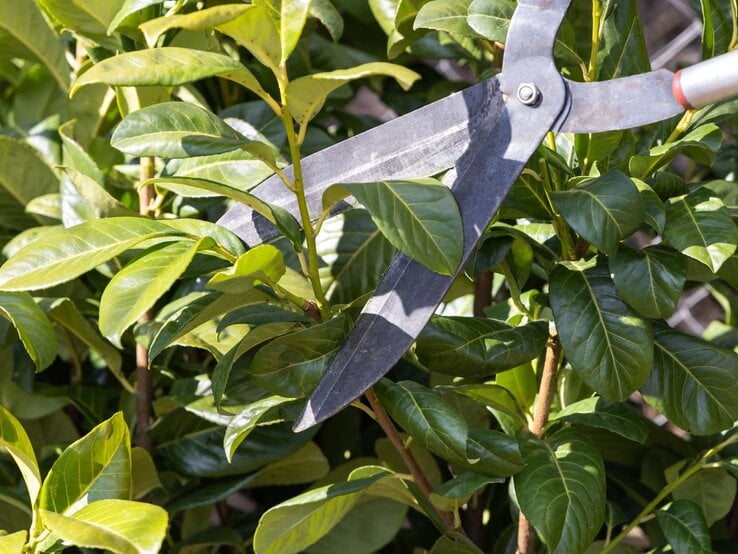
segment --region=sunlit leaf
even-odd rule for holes
[[[0,406],[0,446],[4,447],[16,463],[26,485],[31,505],[35,505],[41,486],[41,476],[33,447],[25,431],[18,420],[4,407]]]
[[[0,315],[13,324],[24,347],[35,364],[37,371],[41,371],[49,366],[56,359],[58,345],[56,334],[48,318],[29,294],[22,292],[0,292]]]

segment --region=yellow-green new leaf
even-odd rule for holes
[[[280,40],[280,63],[284,64],[296,46],[302,32],[310,8],[311,0],[257,0],[253,3],[266,9],[274,23],[278,31]]]
[[[23,530],[4,536],[0,536],[0,554],[16,554],[23,551],[23,547],[25,546],[27,537],[27,531]]]
[[[36,371],[41,371],[50,365],[57,356],[57,340],[55,331],[46,315],[37,305],[31,296],[24,292],[0,292],[0,315],[12,323],[15,328],[22,343],[36,367]]]
[[[159,37],[167,31],[176,28],[195,31],[212,29],[223,23],[230,21],[238,17],[251,8],[249,4],[225,4],[193,12],[188,14],[164,16],[147,21],[139,26],[144,35],[149,48],[154,48]]]
[[[165,536],[168,520],[167,511],[157,506],[133,501],[109,499],[91,503],[75,513],[73,517],[68,517],[44,510],[40,510],[44,525],[60,537],[67,543],[86,548],[98,548],[118,554],[158,554]]]
[[[24,429],[15,417],[4,407],[0,406],[0,446],[5,448],[16,463],[23,477],[30,499],[31,505],[35,505],[41,486],[41,476],[33,447]]]
[[[217,30],[235,40],[244,47],[261,63],[271,69],[273,73],[278,74],[282,56],[282,49],[279,32],[267,9],[258,5],[247,5],[250,9],[235,19],[218,25]]]
[[[122,5],[124,0],[37,0],[48,13],[65,28],[77,34],[95,41],[99,45],[112,50],[120,49],[120,41],[118,37],[108,36],[107,29]]]
[[[131,471],[130,434],[122,413],[118,412],[111,418],[101,423],[86,435],[72,444],[61,454],[52,467],[43,483],[39,498],[39,508],[59,513],[73,514],[89,503],[104,499],[126,499],[130,498]]]
[[[91,270],[144,240],[165,235],[175,236],[183,234],[165,223],[140,217],[120,217],[88,222],[74,227],[52,231],[17,251],[0,269],[0,288],[7,290],[34,290],[46,288],[71,280]]]
[[[353,80],[376,75],[382,75],[394,78],[404,90],[408,90],[417,79],[421,78],[418,74],[402,66],[383,62],[372,62],[348,69],[344,69],[314,74],[298,78],[291,82],[286,89],[287,105],[294,119],[301,125],[307,124],[321,109],[328,95],[341,86]]]
[[[257,246],[243,254],[232,267],[216,273],[207,283],[207,288],[224,292],[237,294],[255,286],[257,283],[276,284],[287,271],[281,251],[274,246],[266,244]]]
[[[29,49],[50,71],[63,90],[67,90],[70,80],[70,70],[65,57],[64,48],[59,38],[49,26],[33,0],[10,1],[0,2],[0,27]]]

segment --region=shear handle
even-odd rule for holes
[[[710,59],[678,71],[674,77],[672,85],[674,95],[678,102],[686,109],[694,109],[738,96],[738,50],[736,50]]]

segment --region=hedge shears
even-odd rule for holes
[[[386,180],[432,176],[450,168],[442,182],[452,190],[462,215],[464,248],[461,269],[492,220],[504,198],[548,132],[592,133],[633,128],[674,117],[687,109],[693,109],[738,95],[738,50],[673,73],[663,69],[639,75],[589,83],[573,82],[563,77],[554,65],[553,50],[558,29],[572,0],[518,0],[509,28],[501,74],[302,159],[304,185],[309,211],[315,220],[320,215],[322,192],[333,183],[368,183]],[[308,401],[294,430],[305,430],[344,408],[378,381],[402,357],[423,330],[451,286],[455,276],[440,275],[404,255],[397,254]],[[277,230],[265,219],[242,205],[233,206],[219,221],[252,247],[279,236]],[[300,220],[296,197],[284,188],[277,177],[271,177],[250,192],[264,201],[285,208]]]

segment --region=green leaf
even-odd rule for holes
[[[694,434],[703,435],[715,433],[732,427],[734,421],[738,419],[738,354],[695,337],[661,326],[654,334],[655,342],[654,369],[641,389],[647,400],[676,425]]]
[[[340,12],[333,4],[330,0],[311,0],[309,15],[319,20],[329,33],[334,42],[337,42],[342,36],[344,28],[344,22]]]
[[[597,80],[602,81],[619,77],[644,73],[650,71],[650,62],[636,0],[607,0],[602,8],[604,19],[602,26],[600,49],[597,55]]]
[[[207,288],[224,292],[236,294],[260,284],[275,285],[287,271],[281,251],[272,245],[262,244],[246,252],[237,259],[233,266],[227,269],[220,271],[211,277],[206,286]]]
[[[687,276],[687,260],[674,251],[664,246],[654,246],[636,250],[625,246],[620,248],[617,254],[609,259],[609,268],[615,285],[622,298],[643,316],[655,319],[666,319],[672,315],[680,298]]]
[[[413,25],[415,29],[422,28],[432,29],[440,31],[444,31],[478,39],[479,34],[472,28],[467,20],[467,15],[473,2],[472,0],[432,0],[422,5],[418,12]]]
[[[638,190],[630,178],[620,171],[613,171],[598,178],[586,181],[567,191],[553,192],[551,196],[555,207],[573,229],[583,237],[608,255],[613,256],[617,250],[620,240],[627,238],[640,227],[645,218],[645,210]]]
[[[385,471],[380,471],[371,476],[349,480],[345,482],[321,487],[294,497],[266,511],[260,520],[254,538],[254,549],[257,554],[295,554],[301,552],[324,536],[340,522],[356,504],[366,489],[390,473]]]
[[[232,189],[247,191],[253,188],[262,181],[273,174],[273,170],[267,167],[262,161],[255,158],[252,154],[239,149],[221,154],[210,156],[194,157],[175,161],[176,165],[173,169],[173,175],[182,178],[192,178],[215,182],[226,185]],[[198,192],[196,188],[184,194],[186,196]],[[201,189],[200,194],[204,193]]]
[[[553,554],[574,554],[584,552],[597,535],[604,520],[605,510],[605,473],[603,461],[597,448],[586,436],[571,428],[556,432],[545,441],[540,440],[529,434],[521,440],[520,447],[526,467],[513,477],[518,502],[522,511],[538,532]]]
[[[34,198],[59,191],[59,180],[37,150],[28,144],[7,136],[0,136],[0,195],[3,203],[13,207],[13,218],[3,217],[2,226],[13,229],[22,229],[34,225],[34,219],[22,213],[26,207]]]
[[[62,89],[67,91],[70,81],[70,69],[66,60],[64,48],[60,39],[48,24],[33,0],[21,0],[12,3],[6,2],[0,3],[0,27],[33,53],[36,58],[47,67]]]
[[[289,485],[307,483],[323,478],[329,471],[330,465],[318,446],[313,442],[309,442],[297,450],[267,465],[252,476],[253,478],[246,484],[246,488],[279,485]]]
[[[666,224],[666,209],[663,202],[655,191],[646,183],[638,179],[633,179],[634,183],[639,190],[644,207],[645,213],[645,222],[651,227],[659,233],[663,233],[664,228]]]
[[[452,463],[474,470],[466,459],[466,447],[468,435],[468,427],[466,422],[458,411],[440,396],[433,391],[416,382],[406,381],[395,383],[387,379],[383,379],[375,385],[376,394],[382,405],[399,425],[426,449]]]
[[[164,47],[124,53],[102,60],[80,76],[72,83],[71,95],[82,87],[90,84],[101,83],[113,86],[147,86],[151,85],[178,86],[208,77],[219,76],[241,84],[267,101],[271,99],[258,82],[255,76],[239,62],[225,55],[180,47]]]
[[[727,52],[734,38],[733,33],[734,26],[738,24],[732,21],[733,17],[729,17],[731,9],[726,6],[725,12],[721,7],[721,2],[724,7],[728,3],[717,0],[700,0],[703,24],[702,35],[702,59],[705,60]]]
[[[182,239],[177,241],[161,243],[151,247],[117,273],[105,288],[100,299],[99,327],[103,335],[120,348],[122,336],[126,329],[135,323],[172,287],[189,265],[198,251],[208,239],[196,241]]]
[[[0,446],[5,448],[18,466],[26,486],[30,499],[30,505],[35,506],[41,486],[41,476],[33,447],[28,436],[19,421],[4,407],[0,406]]]
[[[270,410],[294,399],[277,396],[270,396],[252,403],[244,409],[234,415],[226,429],[223,446],[228,460],[230,462],[236,449],[256,427],[259,423],[259,420]]]
[[[130,494],[131,476],[131,458],[129,429],[120,411],[111,418],[96,426],[86,435],[66,448],[55,462],[45,479],[40,492],[39,503],[40,508],[62,514],[73,514],[89,503],[104,499],[128,499]]]
[[[708,554],[714,552],[707,523],[704,514],[699,506],[688,500],[678,500],[673,502],[656,512],[656,518],[669,544],[673,547],[675,552],[687,552],[697,554]]]
[[[341,69],[328,72],[317,73],[298,78],[290,82],[286,90],[287,106],[294,119],[302,126],[306,125],[322,108],[328,94],[350,81],[376,75],[384,75],[394,78],[404,90],[408,90],[416,80],[420,78],[418,74],[402,66],[383,62],[371,62],[347,69]]]
[[[517,402],[515,396],[509,391],[503,387],[495,384],[471,384],[467,385],[454,386],[448,390],[470,398],[481,404],[487,406],[495,415],[504,430],[509,434],[514,434],[520,429],[527,426],[527,422],[524,414]]]
[[[257,0],[254,4],[266,9],[271,17],[278,31],[281,50],[280,63],[284,64],[296,46],[302,32],[311,4],[310,0]]]
[[[94,219],[122,216],[133,216],[137,214],[124,206],[92,178],[70,167],[64,167],[63,170],[67,178],[62,186],[62,219],[66,227]],[[67,223],[71,220],[67,213],[68,208],[77,213],[81,212],[90,215],[84,219],[80,217],[71,224]],[[70,200],[72,190],[75,196],[74,200]],[[68,206],[74,202],[76,206]]]
[[[524,326],[514,327],[504,322],[486,318],[452,317],[434,316],[418,338],[416,352],[420,362],[430,370],[441,373],[473,378],[485,377],[501,371],[511,369],[536,358],[542,353],[548,338],[548,326],[546,322],[532,322]]]
[[[482,36],[489,40],[503,43],[506,42],[508,27],[516,6],[512,0],[473,0],[468,9],[468,23],[471,28]]]
[[[164,0],[125,0],[120,8],[111,21],[107,29],[107,34],[111,34],[119,28],[125,19],[137,12],[143,10],[148,7],[163,3]]]
[[[18,552],[22,552],[27,540],[27,531],[24,530],[9,534],[0,536],[0,554],[17,554]]]
[[[116,377],[130,392],[134,392],[133,387],[129,385],[122,371],[122,358],[120,352],[105,340],[82,314],[72,300],[68,298],[60,298],[53,301],[48,310],[48,316],[55,322],[65,328],[84,343],[88,347],[97,353]]]
[[[168,158],[183,158],[218,154],[248,146],[252,143],[214,114],[198,106],[184,102],[165,102],[137,110],[128,115],[118,126],[111,139],[112,146],[128,154],[135,156],[154,156]]]
[[[716,154],[720,147],[722,139],[722,131],[716,124],[706,124],[698,127],[682,138],[673,142],[666,142],[653,148],[645,155],[636,155],[631,157],[628,163],[630,174],[635,177],[645,178],[653,174],[658,169],[665,166],[681,153],[707,165],[712,165],[715,160]],[[662,175],[663,171],[655,174],[655,176]]]
[[[460,263],[463,249],[463,228],[458,206],[450,190],[437,181],[430,179],[403,180],[363,184],[344,184],[331,186],[324,192],[324,205],[327,199],[331,203],[351,195],[366,207],[378,228],[394,247],[438,273],[450,275],[456,272]]]
[[[325,221],[318,236],[318,255],[325,264],[320,269],[321,282],[328,298],[334,304],[346,304],[375,289],[378,284],[382,274],[388,266],[395,252],[390,244],[379,231],[366,210],[352,210]]]
[[[430,554],[482,554],[482,551],[469,539],[461,535],[442,535],[434,544],[429,553]]]
[[[226,4],[203,9],[185,14],[167,15],[146,21],[139,26],[145,38],[149,48],[154,48],[159,37],[167,31],[176,28],[194,31],[209,30],[235,19],[250,9],[250,5],[238,4]]]
[[[175,236],[181,233],[165,223],[140,217],[119,217],[87,222],[71,228],[56,230],[48,233],[16,252],[0,269],[0,288],[7,290],[30,290],[47,288],[70,280],[81,275],[147,239],[164,236]]]
[[[704,264],[714,272],[718,271],[724,262],[735,252],[738,241],[738,230],[722,200],[712,194],[709,189],[700,188],[686,195],[672,199],[667,205],[667,220],[663,237],[673,246],[684,254]]]
[[[159,552],[165,537],[168,521],[167,512],[159,506],[126,500],[108,499],[90,503],[77,512],[70,518],[50,511],[40,510],[43,524],[67,543],[86,548],[99,548],[119,554],[155,554]]]
[[[474,429],[469,431],[466,447],[466,456],[469,463],[476,473],[496,477],[505,477],[515,474],[524,466],[517,441],[508,435],[493,430],[483,429]]]
[[[500,478],[490,477],[470,472],[466,472],[442,484],[434,489],[430,498],[434,505],[439,509],[450,512],[458,510],[460,506],[466,504],[473,494],[491,483],[499,483],[504,481]]]
[[[633,441],[643,444],[648,436],[649,430],[642,418],[623,404],[600,397],[590,397],[570,404],[551,417],[551,421],[564,421],[572,424],[603,429],[610,431]]]
[[[37,371],[41,371],[47,368],[56,358],[58,347],[56,333],[45,313],[40,309],[29,294],[22,292],[0,292],[0,315],[13,324],[24,347],[33,361]]]
[[[56,20],[65,28],[94,41],[103,47],[113,50],[120,48],[120,42],[118,37],[109,37],[106,30],[123,3],[123,0],[38,0],[39,4]]]
[[[725,517],[730,511],[736,496],[737,484],[736,479],[724,469],[707,469],[699,472],[689,478],[671,493],[675,501],[685,500],[690,501],[698,506],[706,521],[708,528]]]
[[[348,331],[348,320],[344,317],[338,317],[328,321],[276,339],[263,347],[257,352],[249,368],[249,372],[254,382],[265,390],[285,397],[302,398],[310,394],[329,365]]]
[[[271,69],[274,74],[278,74],[282,58],[282,48],[279,32],[267,8],[260,5],[251,4],[249,9],[236,19],[218,25],[217,30],[232,38],[247,49],[259,62]]]
[[[551,275],[549,300],[564,351],[573,369],[583,381],[603,396],[622,402],[645,381],[652,367],[653,355],[653,344],[651,326],[649,321],[639,316],[620,298],[610,277],[607,268],[601,265],[583,270],[579,267],[559,265]]]
[[[133,447],[131,450],[132,481],[131,485],[132,489],[132,498],[137,500],[144,497],[153,490],[162,486],[157,469],[150,454],[141,447]]]

